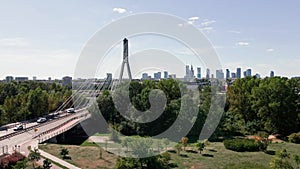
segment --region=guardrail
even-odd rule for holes
[[[38,124],[27,128],[23,130],[14,132],[0,137],[0,141],[4,140],[5,139],[10,138],[23,133],[29,130],[31,130],[35,128],[43,126],[54,122],[62,119],[65,118],[72,116],[75,116],[80,112],[84,111],[84,109],[80,109],[82,110],[78,110],[76,113],[72,114],[69,114],[65,116],[60,117],[50,121],[48,121],[44,123]]]
[[[58,126],[55,127],[46,131],[41,133],[34,137],[32,138],[37,138],[39,137],[38,141],[40,142],[38,143],[41,143],[56,136],[69,130],[78,124],[78,123],[75,123],[69,126],[68,127],[61,130],[53,133],[50,135],[48,135],[46,134],[48,134],[60,128],[74,120],[79,119],[84,116],[87,117],[88,113],[84,114],[80,116],[74,117],[63,123]],[[41,138],[41,136],[45,135],[46,135],[48,136]],[[82,121],[83,120],[79,120],[79,123]]]

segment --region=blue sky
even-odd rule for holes
[[[270,71],[274,70],[276,75],[287,76],[289,77],[299,75],[300,55],[300,24],[299,20],[300,14],[299,8],[300,4],[297,0],[286,1],[272,0],[260,1],[256,0],[248,1],[231,0],[227,1],[178,1],[171,0],[159,1],[130,0],[108,1],[74,0],[60,1],[56,0],[48,1],[29,0],[27,1],[8,0],[0,2],[0,79],[8,75],[19,76],[36,76],[40,79],[49,77],[58,78],[67,75],[73,75],[77,60],[84,45],[95,32],[105,25],[122,17],[142,12],[162,12],[177,16],[189,21],[193,20],[193,24],[201,30],[211,42],[216,49],[224,69],[228,68],[234,72],[237,66],[243,69],[252,68],[254,73],[258,72],[263,76],[268,76]],[[191,62],[187,57],[186,62]],[[181,71],[184,72],[184,66]]]

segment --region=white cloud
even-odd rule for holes
[[[270,48],[265,50],[268,52],[272,52],[276,51],[272,48]]]
[[[188,22],[189,24],[193,24],[200,18],[196,16],[195,16],[193,17],[188,18]]]
[[[128,11],[124,8],[113,8],[113,11],[116,12],[120,13],[121,14],[126,12]]]
[[[213,24],[217,21],[213,20],[204,19],[202,23],[201,21],[201,25],[206,27],[211,25],[212,24]]]
[[[241,32],[239,31],[234,30],[230,30],[227,32],[237,34],[241,34]]]
[[[251,44],[248,42],[244,42],[242,41],[237,43],[236,42],[236,46],[249,46]]]

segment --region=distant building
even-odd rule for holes
[[[189,65],[186,65],[185,70],[186,74],[185,72],[185,77],[190,77],[190,72]]]
[[[251,69],[247,69],[246,72],[246,78],[248,76],[252,76],[252,70]]]
[[[37,79],[37,77],[35,76],[33,76],[33,81],[36,81]]]
[[[48,77],[48,81],[51,81],[51,77]]]
[[[16,76],[15,81],[19,82],[23,82],[28,81],[28,77],[17,77]]]
[[[226,79],[229,79],[230,77],[230,70],[228,69],[226,69]]]
[[[171,74],[170,73],[169,78],[174,79],[176,79],[176,74]]]
[[[222,69],[218,69],[220,70],[216,70],[216,78],[219,79],[224,79],[224,74]]]
[[[236,77],[237,78],[241,78],[241,68],[237,68]]]
[[[246,77],[246,71],[243,72],[243,77]]]
[[[236,77],[236,73],[232,72],[231,74],[231,78],[235,79]]]
[[[149,75],[148,77],[148,73],[143,73],[142,76],[142,80],[144,80],[148,79]]]
[[[107,73],[107,77],[106,78],[108,82],[112,82],[112,73]]]
[[[274,71],[271,71],[270,73],[270,77],[274,77],[275,75]]]
[[[62,82],[62,86],[68,86],[72,87],[72,77],[66,76],[64,78],[63,76]]]
[[[206,79],[209,79],[210,77],[210,69],[208,67],[206,70]]]
[[[256,75],[256,78],[261,78],[260,74],[256,73],[255,77]]]
[[[189,69],[189,65],[186,65],[185,69],[186,67],[185,73],[186,71],[186,73],[184,77],[185,81],[190,81],[194,79],[195,78],[194,74],[194,70],[192,65],[191,64],[191,69]]]
[[[169,78],[168,71],[164,71],[164,79],[168,79]]]
[[[158,73],[154,73],[154,79],[156,80],[160,80],[161,78],[161,72],[156,72]]]
[[[14,80],[13,76],[6,76],[6,83],[9,83]]]
[[[197,67],[197,78],[200,79],[201,77],[201,67]]]

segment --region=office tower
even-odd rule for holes
[[[168,77],[168,71],[164,71],[164,79],[167,79]]]
[[[246,72],[246,78],[248,76],[252,76],[252,70],[251,69],[247,69]]]
[[[246,71],[243,71],[243,77],[246,77]]]
[[[72,77],[66,76],[64,78],[63,76],[62,82],[62,86],[70,86],[71,88],[72,84]]]
[[[209,79],[210,77],[210,69],[208,67],[206,70],[206,78]]]
[[[261,78],[260,74],[256,73],[255,77],[256,75],[256,78]]]
[[[229,79],[230,77],[230,70],[228,69],[226,69],[226,79]]]
[[[148,79],[148,73],[143,73],[142,76],[143,81],[144,80]]]
[[[33,76],[33,81],[36,81],[37,79],[37,77],[35,76]]]
[[[241,78],[241,68],[237,68],[236,77],[237,78]]]
[[[231,78],[235,79],[236,77],[236,73],[232,72],[231,74]]]
[[[51,77],[48,77],[48,81],[51,81]]]
[[[176,74],[171,74],[170,73],[169,78],[176,79]]]
[[[20,82],[28,81],[28,77],[17,77],[16,76],[15,81]]]
[[[220,70],[216,70],[216,78],[219,79],[224,79],[224,74],[222,69],[218,69]]]
[[[270,73],[270,77],[274,77],[275,75],[274,71],[271,71]]]
[[[154,73],[154,79],[156,80],[160,80],[161,78],[161,72],[156,72],[158,73]]]
[[[11,76],[6,76],[6,83],[9,83],[15,79]]]
[[[194,78],[194,70],[192,65],[191,64],[190,77],[190,78]]]
[[[201,67],[197,67],[197,78],[200,79],[201,77]]]
[[[189,65],[186,65],[186,72],[185,70],[186,74],[185,72],[185,77],[188,77],[186,78],[190,77],[190,72]]]

